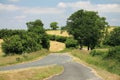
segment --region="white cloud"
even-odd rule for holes
[[[14,2],[18,2],[20,0],[9,0],[7,1]]]
[[[0,12],[1,10],[4,11],[15,11],[19,10],[21,12],[28,14],[58,14],[63,13],[63,10],[59,9],[58,7],[54,8],[50,8],[46,7],[47,8],[43,7],[42,8],[40,7],[32,7],[34,8],[27,7],[15,6],[17,5],[4,4],[0,3]]]
[[[60,2],[58,5],[58,7],[65,8],[66,8],[66,4],[64,2]]]
[[[63,8],[71,8],[75,10],[82,9],[88,10],[92,10],[100,12],[120,12],[119,8],[120,10],[120,4],[93,4],[89,1],[79,1],[77,2],[71,2],[65,3],[63,2],[58,4],[59,8],[60,7],[66,6]]]
[[[43,8],[37,7],[35,8],[26,8],[24,11],[24,13],[31,14],[59,14],[63,12],[64,11],[57,8]]]
[[[19,10],[20,8],[14,5],[9,5],[0,3],[0,10],[4,10],[11,11]]]

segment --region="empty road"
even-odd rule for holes
[[[20,64],[12,65],[10,66],[0,67],[0,71],[4,71],[18,69],[28,68],[31,67],[44,66],[56,64],[57,65],[62,65],[64,68],[64,72],[62,74],[55,76],[50,79],[47,80],[103,80],[94,74],[90,68],[86,67],[83,65],[72,61],[72,58],[67,54],[57,54],[53,53],[55,54],[51,54],[47,56],[42,59],[36,61]]]

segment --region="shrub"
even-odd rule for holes
[[[95,49],[91,51],[90,54],[92,56],[98,56],[104,58],[108,55],[108,51],[100,50],[95,50]]]
[[[76,40],[72,38],[68,38],[65,43],[66,47],[69,48],[77,48],[78,44],[77,40]]]
[[[110,48],[108,53],[107,58],[111,58],[116,60],[119,61],[120,61],[120,46],[118,46]]]
[[[61,36],[53,35],[48,35],[50,40],[61,42],[63,42],[64,43],[67,39],[68,37]]]
[[[4,43],[2,45],[3,52],[5,52],[7,54],[13,53],[11,54],[16,53],[21,54],[23,52],[23,48],[21,38],[17,35],[15,35],[9,38],[5,38],[4,40]]]
[[[55,40],[59,42],[63,42],[64,43],[66,41],[67,37],[60,36],[56,36],[56,39]]]
[[[46,34],[45,33],[42,37],[42,41],[41,44],[43,48],[49,49],[50,45],[49,42],[50,44],[49,36]]]
[[[27,53],[39,50],[42,48],[42,45],[37,43],[36,39],[35,39],[31,37],[27,34],[26,34],[19,36],[20,35],[15,35],[11,37],[7,38],[4,39],[4,43],[2,44],[2,48],[5,53],[8,54],[16,54],[14,53],[18,54],[21,54],[25,52],[29,52]]]

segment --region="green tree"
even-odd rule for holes
[[[107,22],[106,22],[104,17],[100,17],[97,12],[91,11],[82,10],[78,10],[78,11],[74,13],[68,18],[67,23],[67,29],[69,33],[73,35],[76,40],[78,40],[78,41],[80,45],[82,50],[83,45],[89,46],[88,47],[88,51],[90,47],[92,50],[99,42],[102,36],[104,35],[105,29],[108,25]]]
[[[39,20],[31,21],[33,22],[28,22],[26,23],[28,28],[28,32],[32,32],[36,34],[37,36],[38,34],[38,38],[36,38],[39,45],[40,43],[44,49],[45,48],[49,49],[49,44],[50,46],[49,41],[49,39],[47,34],[45,33],[45,29],[44,29],[42,21],[38,19]]]
[[[56,22],[52,22],[50,25],[50,27],[53,29],[51,30],[55,30],[60,27],[57,26],[58,23]]]
[[[40,34],[45,33],[45,29],[43,28],[43,24],[41,20],[37,19],[38,20],[27,22],[26,24],[29,32],[34,32]]]
[[[105,40],[104,44],[112,46],[120,46],[120,27],[115,28],[110,34],[109,34]]]

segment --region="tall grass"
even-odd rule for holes
[[[86,52],[81,50],[74,50],[70,53],[74,56],[77,57],[86,62],[89,64],[91,64],[101,68],[102,69],[104,69],[110,72],[120,75],[120,66],[119,62],[116,61],[111,59],[108,59],[105,57],[107,53],[107,51],[99,51],[99,50],[95,52],[93,51],[90,56],[90,54],[86,54]],[[87,53],[89,53],[88,51]]]

